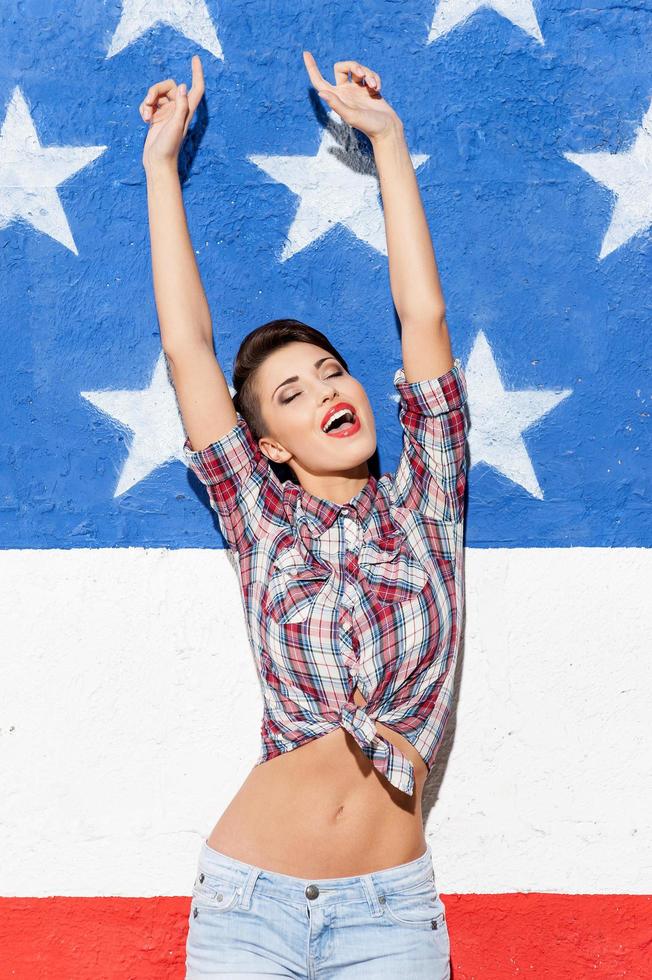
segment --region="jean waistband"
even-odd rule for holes
[[[305,901],[307,885],[317,885],[320,896],[336,895],[338,900],[354,898],[359,895],[369,897],[370,893],[380,893],[397,888],[408,888],[430,879],[435,882],[431,847],[429,844],[423,854],[409,862],[361,875],[329,878],[309,878],[297,877],[265,869],[237,859],[216,850],[208,845],[207,840],[203,840],[198,863],[199,872],[216,875],[231,882],[247,886],[248,892],[256,884],[280,898],[292,903]]]

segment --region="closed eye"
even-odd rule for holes
[[[286,399],[280,399],[281,404],[287,404],[294,400],[302,392],[297,392]],[[329,378],[343,375],[344,372],[341,369],[325,377]]]

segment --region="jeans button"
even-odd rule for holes
[[[317,885],[313,884],[309,884],[305,890],[305,894],[307,898],[312,899],[316,898],[319,894],[319,889]]]

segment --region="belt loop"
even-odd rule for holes
[[[367,874],[360,877],[364,887],[369,905],[373,916],[376,917],[381,916],[383,911],[378,899],[377,891],[371,875]]]
[[[240,907],[244,909],[249,909],[251,902],[251,896],[258,877],[263,870],[252,865],[246,876],[244,886],[242,886],[242,894],[239,903]]]

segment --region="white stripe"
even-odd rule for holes
[[[14,896],[190,894],[201,843],[246,776],[257,756],[262,702],[235,575],[225,550],[124,549],[22,550],[0,552],[2,792],[0,796],[0,893]],[[649,606],[650,549],[466,549],[466,622],[453,715],[426,788],[425,811],[439,889],[443,892],[649,893],[651,884],[652,846],[647,826],[651,800],[649,694],[651,688]]]

